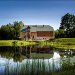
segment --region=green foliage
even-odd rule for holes
[[[57,38],[61,37],[65,37],[65,34],[64,29],[57,29],[55,32],[55,37]]]
[[[0,29],[0,37],[1,41],[3,38],[4,40],[7,39],[18,39],[20,36],[20,34],[23,24],[20,20],[20,22],[16,21],[12,24],[10,23],[6,25],[2,25]]]
[[[20,37],[20,33],[22,28],[24,24],[23,25],[22,21],[18,22],[19,21],[15,21],[14,23],[14,27],[13,25],[15,32],[14,31],[15,36],[14,34],[16,40],[17,39]]]
[[[75,16],[71,14],[68,13],[64,15],[61,19],[61,24],[58,30],[58,33],[56,30],[56,37],[63,38],[64,37],[68,38],[73,37],[75,37],[74,33],[75,35]],[[62,30],[63,30],[63,31],[62,32]],[[63,32],[64,32],[64,33],[63,34]]]
[[[64,30],[65,34],[65,35],[61,37],[75,37],[74,32],[75,34],[75,16],[71,14],[68,13],[64,15],[61,19],[61,26],[60,24],[59,30],[62,29]],[[61,33],[61,35],[62,35],[62,34]]]

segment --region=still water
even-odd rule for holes
[[[75,57],[75,50],[71,49],[67,49],[69,50],[54,48],[49,46],[45,46],[33,45],[35,46],[31,46],[17,47],[0,47],[0,75],[31,75],[31,74],[35,75],[39,75],[39,73],[42,75],[43,72],[43,75],[45,75],[45,73],[47,74],[48,72],[52,72],[50,73],[61,70],[63,65],[68,65],[66,64],[74,65],[75,63],[75,59],[74,61]]]

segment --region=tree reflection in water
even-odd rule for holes
[[[17,75],[25,74],[29,73],[28,74],[32,73],[34,75],[39,72],[40,74],[41,72],[44,73],[53,72],[57,70],[61,69],[62,65],[62,64],[66,62],[70,64],[71,63],[73,59],[71,60],[69,57],[73,57],[75,54],[75,50],[70,50],[58,49],[46,46],[41,47],[39,46],[27,46],[23,47],[0,47],[0,75],[14,75],[18,74]],[[65,59],[64,56],[68,57],[68,58]],[[63,59],[66,61],[61,60]]]

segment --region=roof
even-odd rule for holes
[[[52,27],[49,25],[26,25],[23,27],[23,31],[25,29],[29,26],[30,26],[30,30],[31,32],[42,31],[54,31],[53,27]]]
[[[21,32],[26,32],[27,29],[25,28],[21,30],[23,31]]]

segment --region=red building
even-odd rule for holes
[[[52,27],[48,25],[25,25],[22,30],[21,33],[21,38],[24,40],[30,40],[28,39],[35,40],[47,40],[55,38],[54,37],[54,31],[53,27]]]

